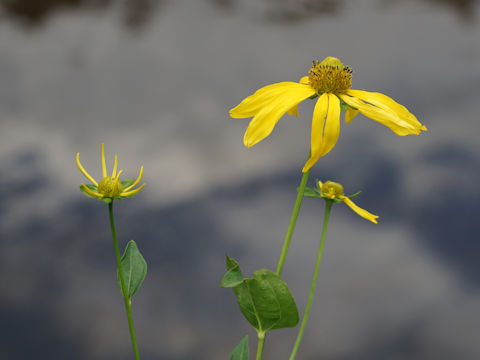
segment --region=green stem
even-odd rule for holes
[[[323,227],[320,244],[317,256],[317,258],[309,295],[305,311],[295,344],[291,354],[289,360],[294,360],[301,342],[306,325],[309,315],[317,280],[320,265],[322,257],[325,239],[331,210],[333,204],[333,200],[326,200],[326,204],[324,218]]]
[[[258,331],[257,334],[258,339],[257,348],[256,360],[261,360],[262,358],[263,351],[265,339],[266,332],[262,331]]]
[[[128,320],[129,327],[132,345],[135,357],[136,360],[140,360],[135,334],[132,316],[131,311],[131,303],[130,299],[126,295],[126,289],[123,271],[121,263],[121,258],[118,245],[114,223],[113,210],[113,199],[108,205],[109,211],[110,225],[112,234],[113,242],[115,253],[118,269],[118,273],[120,280],[125,307],[126,312]]]
[[[290,243],[295,227],[298,216],[304,195],[305,189],[308,179],[310,171],[303,173],[300,185],[298,189],[297,196],[293,210],[291,216],[290,222],[285,236],[281,254],[278,261],[276,272],[276,274],[280,276],[283,270],[284,264]]]

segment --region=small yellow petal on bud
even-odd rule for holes
[[[123,188],[121,184],[118,180],[118,177],[113,178],[115,177],[106,176],[99,182],[98,187],[98,192],[104,196],[104,197],[113,198],[119,196],[123,192]]]
[[[322,194],[332,199],[342,197],[344,193],[342,185],[338,183],[330,181],[328,181],[320,185],[320,187]]]
[[[342,70],[344,66],[343,64],[338,58],[334,57],[327,57],[319,64],[322,66],[326,66],[342,68]]]

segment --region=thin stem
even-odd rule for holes
[[[135,334],[132,316],[131,311],[131,300],[127,297],[125,289],[126,289],[123,271],[121,263],[121,259],[116,234],[114,223],[113,210],[113,199],[108,205],[109,212],[110,224],[112,234],[113,242],[115,253],[118,269],[118,273],[120,280],[125,307],[126,312],[128,320],[129,328],[131,339],[133,349],[136,360],[140,360]]]
[[[298,216],[301,206],[304,195],[305,189],[308,179],[310,170],[303,174],[297,194],[297,196],[293,210],[291,216],[290,222],[285,236],[281,254],[278,261],[276,272],[276,274],[280,276],[283,270],[284,264],[290,243],[295,227]]]
[[[266,333],[263,331],[258,331],[257,334],[258,339],[257,348],[256,360],[261,360],[262,358],[263,350],[264,346],[265,338]]]
[[[295,344],[291,354],[289,360],[294,360],[301,342],[306,325],[309,315],[317,280],[320,265],[322,257],[325,239],[331,210],[333,204],[333,200],[326,200],[326,204],[324,218],[323,227],[315,268],[311,284],[310,291],[305,311]]]

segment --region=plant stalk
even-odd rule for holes
[[[132,316],[131,311],[131,302],[126,293],[126,289],[123,271],[121,263],[121,258],[114,224],[113,209],[113,198],[112,201],[108,204],[110,224],[112,234],[113,242],[117,264],[122,293],[124,301],[128,322],[131,340],[134,354],[136,360],[140,360],[136,339]]]
[[[320,265],[322,257],[328,224],[329,219],[333,202],[332,200],[326,200],[326,204],[324,218],[323,226],[319,248],[318,250],[316,263],[314,272],[311,284],[310,291],[305,311],[295,344],[291,354],[289,360],[294,360],[301,342],[306,325],[309,316],[318,275]]]
[[[297,192],[297,196],[291,216],[289,225],[285,236],[281,254],[278,261],[276,272],[276,274],[280,276],[283,270],[284,265],[288,250],[295,227],[301,206],[304,195],[305,189],[308,179],[310,172],[310,170],[302,174],[303,175]]]
[[[257,334],[258,339],[257,348],[256,360],[262,360],[263,351],[266,333],[267,332],[262,331],[258,331]]]

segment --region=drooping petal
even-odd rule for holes
[[[129,191],[131,189],[137,185],[140,181],[143,175],[143,166],[141,166],[138,177],[137,178],[134,183],[123,190],[125,192]]]
[[[298,117],[298,105],[295,106],[289,110],[287,112],[288,115],[296,115],[294,116]],[[309,77],[307,76],[303,76],[299,81],[300,84],[309,85]]]
[[[140,187],[131,191],[125,192],[127,191],[125,191],[121,193],[120,192],[120,196],[129,196],[134,194],[140,191],[145,185],[146,184],[142,184]]]
[[[340,131],[340,101],[338,97],[334,94],[329,94],[329,103],[326,123],[325,125],[323,143],[322,151],[320,156],[326,155],[335,145],[338,139]]]
[[[94,192],[88,188],[85,184],[81,184],[82,188],[91,196],[99,198],[102,198],[103,196],[104,195]]]
[[[295,105],[295,106],[288,110],[287,113],[289,115],[296,115],[294,116],[298,117],[298,105]]]
[[[102,172],[103,178],[107,177],[107,173],[106,166],[104,150],[104,145],[102,142],[101,148],[102,166]]]
[[[420,129],[416,128],[410,124],[400,118],[391,112],[388,112],[382,109],[369,104],[364,103],[363,101],[355,97],[350,96],[343,94],[339,94],[340,98],[349,105],[353,107],[358,109],[362,114],[386,126],[398,135],[402,136],[414,134],[416,135],[420,133]]]
[[[359,111],[351,108],[350,107],[346,110],[345,115],[345,121],[347,124],[351,122],[356,115],[357,115]]]
[[[289,91],[279,94],[276,98],[264,103],[262,108],[256,114],[251,121],[244,135],[244,142],[245,146],[250,147],[262,140],[270,134],[278,121],[287,111],[302,101],[314,94],[314,90],[310,87],[294,83],[296,87],[291,87]]]
[[[347,197],[343,196],[339,197],[356,213],[360,216],[376,224],[378,223],[376,219],[380,217],[369,212],[357,206],[352,200]]]
[[[286,94],[299,88],[305,88],[310,89],[313,96],[314,90],[309,87],[310,86],[300,84],[293,82],[281,82],[265,86],[258,90],[252,95],[246,98],[238,105],[230,110],[230,116],[233,118],[247,118],[256,115],[261,110],[275,99]]]
[[[316,162],[319,159],[322,147],[323,135],[324,130],[325,126],[325,118],[328,112],[329,98],[328,94],[326,92],[320,96],[315,105],[313,114],[312,119],[311,142],[311,146],[310,157],[302,170],[303,172],[307,172]]]
[[[118,159],[116,154],[114,157],[114,165],[112,173],[112,175],[110,176],[115,177],[116,175],[117,167],[118,163]]]
[[[84,175],[87,179],[95,185],[98,186],[98,184],[94,178],[86,171],[80,162],[79,157],[79,153],[77,153],[76,157],[76,161],[77,165],[80,170]]]
[[[338,139],[340,131],[340,101],[336,95],[328,93],[326,93],[321,96],[316,105],[314,111],[312,122],[311,147],[311,155],[304,167],[302,171],[305,172],[309,170],[316,162],[321,157],[327,154],[335,145]],[[327,117],[325,121],[325,112]]]
[[[408,123],[414,127],[423,130],[428,130],[418,120],[407,108],[393,100],[393,99],[381,93],[375,92],[370,92],[359,90],[354,90],[350,89],[352,90],[347,91],[347,94],[358,98],[362,100],[370,103],[384,110],[392,112],[400,118]]]

